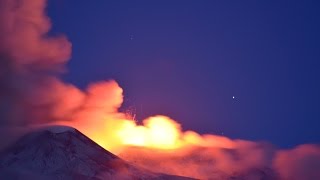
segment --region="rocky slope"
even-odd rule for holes
[[[104,149],[77,130],[72,128],[61,126],[45,128],[28,134],[24,136],[13,145],[3,151],[0,155],[0,179],[58,179],[71,180],[75,179],[79,180],[86,179],[100,180],[111,179],[190,179],[187,178],[156,173],[140,168],[138,168],[121,159]]]

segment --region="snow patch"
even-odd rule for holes
[[[45,125],[47,126],[43,126],[35,127],[34,130],[39,131],[45,131],[45,130],[49,131],[53,133],[57,133],[70,132],[75,132],[75,128],[69,126],[59,125]]]
[[[46,129],[49,130],[50,132],[57,133],[61,133],[69,131],[74,132],[75,132],[75,129],[69,126],[56,125],[54,126],[50,126]]]

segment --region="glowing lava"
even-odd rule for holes
[[[167,117],[163,116],[155,116],[147,119],[143,121],[144,126],[140,125],[136,125],[135,121],[127,121],[123,124],[122,128],[118,130],[117,134],[124,145],[142,146],[163,149],[171,149],[180,147],[181,143],[180,140],[181,134],[180,125],[171,119]]]

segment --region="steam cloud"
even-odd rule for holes
[[[65,36],[47,36],[52,24],[45,13],[46,0],[0,0],[0,126],[5,127],[26,127],[30,125],[45,123],[58,123],[74,126],[101,145],[118,153],[124,158],[148,169],[162,172],[207,179],[212,178],[226,178],[238,174],[248,175],[248,171],[259,171],[256,169],[263,169],[271,172],[272,176],[282,179],[320,179],[320,147],[316,145],[302,145],[290,150],[277,150],[269,144],[239,140],[231,140],[225,137],[211,135],[198,137],[200,144],[189,144],[180,149],[164,151],[141,148],[123,147],[122,151],[116,151],[120,145],[113,135],[116,129],[123,126],[127,120],[127,116],[123,113],[117,111],[123,100],[122,90],[115,81],[105,81],[92,84],[84,91],[59,79],[59,75],[64,72],[64,66],[71,54],[71,44]],[[185,132],[178,132],[185,135]]]

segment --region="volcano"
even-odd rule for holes
[[[106,150],[77,130],[73,128],[64,126],[51,126],[26,134],[15,143],[3,151],[0,155],[0,179],[62,179],[67,180],[76,179],[78,180],[87,179],[99,180],[112,179],[192,179],[183,177],[152,172],[135,166],[129,163]]]

